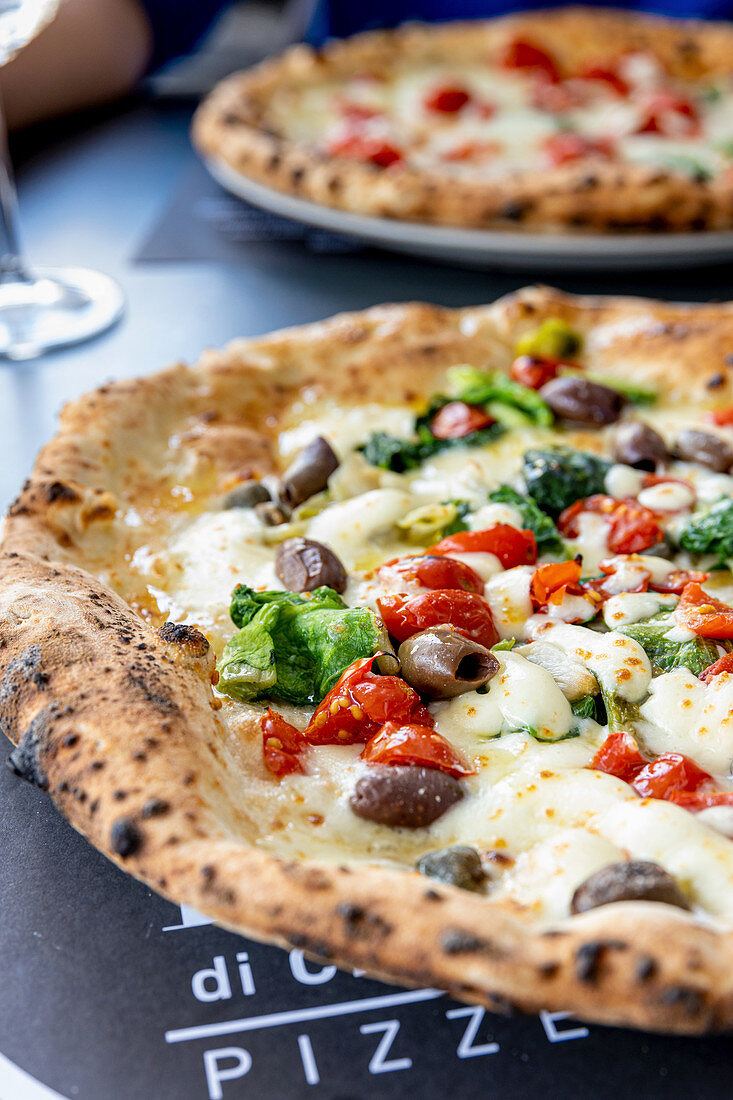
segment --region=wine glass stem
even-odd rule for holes
[[[25,282],[30,281],[21,252],[19,240],[17,191],[9,151],[6,121],[1,97],[0,100],[0,282],[8,281]]]

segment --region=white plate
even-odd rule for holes
[[[282,216],[336,233],[355,237],[370,244],[401,252],[466,266],[518,270],[555,268],[559,270],[617,270],[661,267],[676,261],[685,264],[723,262],[733,259],[733,231],[710,231],[694,233],[590,235],[547,235],[438,226],[359,215],[331,208],[282,193],[250,180],[221,160],[208,159],[207,167],[216,180],[227,190],[248,202]]]

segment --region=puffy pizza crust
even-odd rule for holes
[[[268,108],[272,94],[287,88],[295,92],[328,80],[363,71],[386,72],[393,60],[424,62],[448,58],[455,69],[480,57],[494,58],[518,32],[549,51],[568,69],[627,51],[649,51],[657,56],[671,75],[688,81],[732,72],[733,24],[674,20],[636,13],[577,7],[513,15],[476,24],[407,25],[396,31],[366,33],[330,44],[318,52],[301,45],[247,72],[237,74],[220,83],[195,113],[193,140],[204,157],[222,161],[249,179],[307,200],[357,214],[463,227],[559,232],[670,231],[725,229],[733,227],[733,175],[724,173],[707,182],[657,167],[582,161],[540,171],[515,171],[495,179],[478,181],[406,166],[395,172],[347,159],[325,157],[315,149],[284,137]]]
[[[70,822],[112,860],[168,898],[194,906],[228,928],[407,985],[433,985],[497,1011],[567,1008],[588,1019],[688,1034],[721,1029],[733,1025],[733,932],[709,920],[653,903],[621,903],[547,926],[532,925],[517,907],[430,881],[415,872],[278,858],[261,849],[248,810],[248,774],[262,764],[246,757],[240,732],[224,722],[225,711],[211,689],[213,655],[205,638],[194,628],[163,623],[128,562],[143,532],[165,526],[188,505],[185,491],[213,495],[247,470],[258,475],[274,468],[273,443],[280,422],[298,401],[308,403],[326,394],[349,403],[382,397],[386,379],[396,403],[429,391],[431,379],[456,361],[507,361],[518,333],[548,316],[563,315],[584,333],[591,366],[664,383],[674,400],[733,397],[733,306],[678,306],[628,299],[578,299],[536,287],[512,295],[491,306],[450,311],[420,304],[382,307],[209,352],[193,369],[181,366],[147,378],[107,386],[65,409],[58,435],[47,445],[8,517],[0,563],[0,725],[18,745],[12,757],[16,771],[48,792]]]

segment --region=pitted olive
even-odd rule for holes
[[[461,635],[450,625],[428,628],[414,635],[402,643],[398,651],[402,676],[417,692],[431,699],[448,699],[480,687],[498,672],[500,665],[493,653],[484,646]]]
[[[621,901],[650,901],[663,903],[689,910],[689,904],[676,881],[669,873],[656,863],[644,861],[627,861],[608,865],[593,874],[576,889],[571,900],[571,912],[576,914],[608,904]]]
[[[614,461],[645,471],[652,472],[669,456],[663,437],[648,425],[640,421],[633,421],[619,426],[614,438],[612,452]]]
[[[347,573],[339,558],[326,546],[316,541],[300,537],[294,537],[286,540],[278,546],[275,556],[275,570],[276,574],[287,590],[294,592],[308,592],[322,586],[326,586],[341,594],[345,590],[347,582]]]
[[[280,489],[281,499],[293,509],[317,493],[325,489],[330,475],[339,467],[339,460],[330,445],[324,438],[319,436],[312,440],[298,455],[283,476]]]
[[[677,457],[683,460],[697,463],[719,473],[727,472],[733,464],[733,449],[725,440],[714,434],[694,429],[685,429],[679,433],[675,443],[675,453]]]
[[[539,392],[556,416],[565,420],[593,426],[601,426],[613,423],[618,420],[626,403],[625,399],[619,392],[601,384],[584,378],[568,377],[558,377],[546,383]]]
[[[458,780],[442,770],[413,766],[376,767],[358,780],[348,804],[357,816],[373,822],[395,828],[425,828],[435,821],[465,796],[463,786]]]

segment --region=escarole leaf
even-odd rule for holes
[[[509,414],[509,426],[517,426],[521,423],[547,427],[552,425],[554,417],[549,407],[537,392],[514,381],[501,370],[483,371],[471,366],[461,365],[452,368],[448,371],[453,397],[468,404],[487,407],[489,412],[499,420],[502,415],[501,406],[505,406]],[[513,412],[522,414],[521,419],[510,416]]]
[[[669,612],[663,611],[649,619],[617,628],[619,632],[637,641],[647,653],[656,674],[667,672],[680,667],[685,667],[697,676],[719,658],[721,643],[714,643],[710,640],[698,637],[688,641],[679,641],[668,638],[667,633],[674,628],[675,623]]]
[[[357,659],[371,655],[388,645],[382,625],[368,608],[348,608],[337,593],[324,586],[307,595],[275,591],[258,592],[245,586],[237,586],[233,593],[230,615],[239,629],[226,645],[218,665],[220,691],[241,702],[267,698],[303,705],[320,702],[346,668]]]
[[[606,725],[607,719],[604,705],[601,697],[588,694],[571,702],[571,708],[574,715],[579,718],[584,719],[591,719],[602,725]]]
[[[623,730],[633,730],[635,724],[640,718],[639,706],[623,699],[613,691],[601,684],[601,695],[606,714],[606,723],[611,733]]]
[[[707,511],[694,514],[679,536],[679,543],[682,549],[696,555],[709,554],[717,556],[721,566],[733,557],[733,498],[723,497],[715,502]]]
[[[418,419],[414,436],[409,439],[404,439],[381,432],[372,433],[360,449],[368,463],[377,467],[399,473],[415,469],[430,458],[447,450],[485,445],[497,439],[506,429],[498,422],[459,438],[451,439],[440,439],[432,435],[428,423],[439,409],[448,402],[447,398],[432,404],[429,413]]]
[[[533,498],[522,495],[509,486],[504,485],[489,493],[488,499],[492,502],[499,503],[505,503],[515,508],[521,515],[524,528],[532,531],[535,535],[537,545],[539,552],[550,552],[563,553],[564,543],[553,520],[545,513],[541,509]]]
[[[596,455],[564,448],[549,450],[531,449],[524,454],[522,472],[527,492],[543,512],[555,517],[576,501],[605,491],[605,475],[612,464]]]

